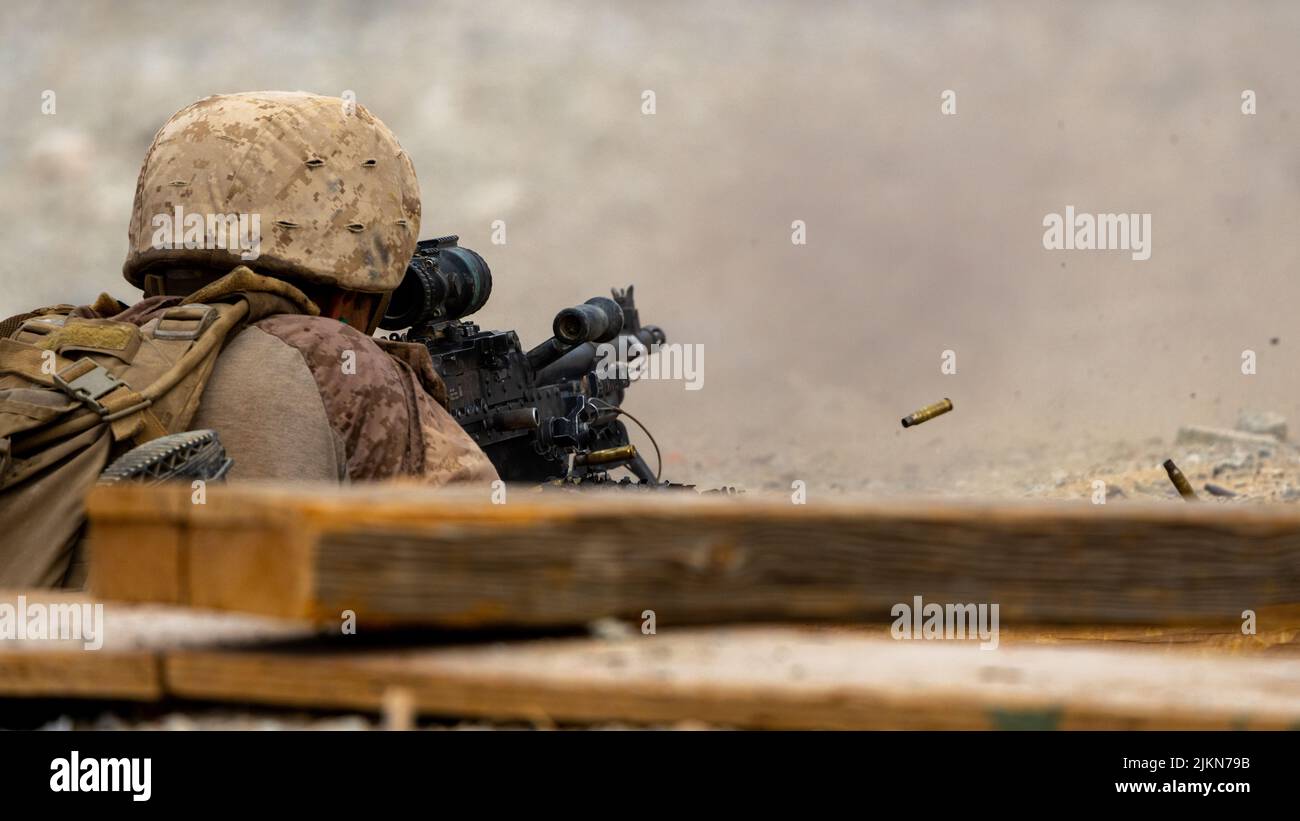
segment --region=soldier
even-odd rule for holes
[[[208,97],[176,113],[157,134],[145,158],[136,190],[124,276],[147,296],[129,308],[103,295],[93,307],[43,309],[0,323],[0,410],[0,464],[0,526],[23,534],[0,547],[0,587],[80,583],[81,572],[71,553],[83,514],[80,493],[112,457],[168,433],[203,428],[216,430],[233,462],[230,477],[354,481],[410,477],[432,484],[497,478],[491,463],[437,400],[446,394],[425,348],[371,337],[414,249],[420,226],[420,201],[413,166],[388,128],[355,102],[303,93],[258,92]]]

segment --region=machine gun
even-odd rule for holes
[[[392,297],[379,327],[391,331],[410,329],[389,338],[425,345],[447,389],[449,412],[485,452],[503,480],[517,482],[607,483],[612,469],[627,468],[640,485],[663,486],[659,479],[662,461],[654,472],[629,439],[623,416],[646,428],[620,406],[631,381],[629,363],[666,338],[657,326],[641,325],[631,286],[560,311],[554,316],[552,337],[525,352],[515,331],[484,330],[466,318],[485,306],[493,288],[489,266],[477,252],[459,246],[457,235],[419,242],[403,280]],[[646,430],[658,456],[658,445]],[[618,484],[634,484],[627,477]]]

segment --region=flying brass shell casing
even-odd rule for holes
[[[1197,501],[1198,498],[1189,482],[1181,471],[1171,459],[1168,459],[1162,464],[1172,482],[1183,499],[1187,501]]]
[[[905,417],[901,421],[903,427],[907,428],[922,423],[952,410],[954,405],[948,397],[943,400],[926,406]]]

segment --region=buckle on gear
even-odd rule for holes
[[[177,306],[167,309],[161,316],[153,333],[154,339],[186,341],[196,340],[213,322],[218,316],[217,310],[209,305],[195,304]]]
[[[96,412],[107,423],[147,408],[152,404],[151,400],[145,399],[140,402],[114,412],[99,402],[101,398],[121,388],[130,388],[125,382],[119,379],[101,365],[97,364],[83,373],[69,380],[63,375],[69,371],[76,369],[90,360],[81,360],[52,377],[56,387],[73,399],[80,402]]]

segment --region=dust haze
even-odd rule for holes
[[[416,164],[424,200],[423,237],[457,233],[490,261],[496,284],[481,325],[517,328],[527,346],[544,339],[555,310],[634,282],[644,321],[662,325],[671,341],[704,345],[704,389],[687,392],[681,382],[639,382],[624,405],[648,425],[664,449],[666,478],[777,489],[803,478],[811,491],[996,491],[1002,464],[1029,484],[1100,443],[1168,441],[1181,423],[1230,426],[1244,406],[1297,416],[1297,206],[1300,193],[1297,82],[1300,6],[1289,3],[708,3],[51,3],[7,4],[1,25],[0,207],[6,251],[0,259],[0,315],[58,302],[88,302],[105,290],[129,302],[138,296],[120,277],[135,178],[151,137],[173,111],[208,94],[273,88],[355,96],[394,130]],[[1042,219],[1071,205],[1083,212],[1152,214],[1152,258],[1136,262],[1124,251],[1045,251]],[[899,417],[946,396],[956,411],[906,431]],[[1257,93],[1258,114],[1242,115],[1242,90]],[[1242,351],[1257,352],[1258,373],[1241,374]],[[940,114],[943,90],[956,91],[956,115]],[[492,221],[506,221],[507,244],[491,244]],[[807,223],[807,244],[791,244],[792,221]],[[940,374],[942,351],[955,351],[957,373]],[[56,92],[57,113],[42,114],[42,91]],[[642,114],[643,91],[655,92],[656,113]]]

